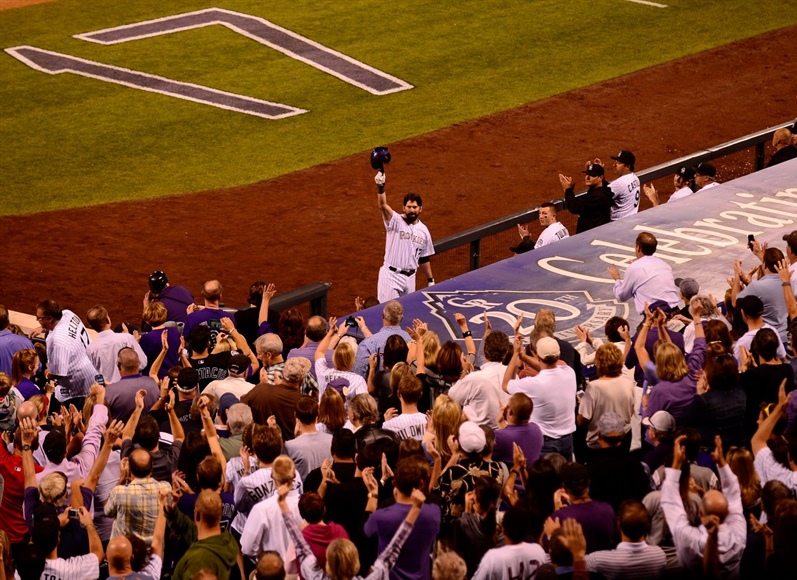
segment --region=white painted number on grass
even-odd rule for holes
[[[76,35],[78,39],[109,45],[218,24],[225,27],[375,95],[384,95],[414,88],[411,84],[259,17],[216,8],[212,8]],[[130,87],[271,119],[283,118],[308,112],[303,109],[170,79],[28,46],[19,46],[5,49],[7,53],[37,70],[51,74],[69,72]]]

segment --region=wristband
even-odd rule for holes
[[[427,280],[428,283],[434,283],[435,281],[433,277],[429,277]]]
[[[472,336],[472,332],[468,330],[468,331],[463,332],[463,338],[473,337]]]
[[[785,287],[792,285],[789,283],[791,282],[782,282],[782,286]]]

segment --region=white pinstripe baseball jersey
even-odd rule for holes
[[[408,439],[423,440],[428,419],[424,413],[415,413],[403,414],[383,423],[383,428],[396,432],[401,440]]]
[[[226,481],[230,483],[234,490],[244,473],[242,460],[240,456],[235,456],[228,461],[226,467]],[[257,470],[257,458],[250,456],[250,473],[251,473]]]
[[[359,394],[368,394],[368,390],[367,385],[363,377],[355,373],[348,371],[340,371],[330,366],[325,359],[318,359],[315,364],[318,383],[319,395],[319,402],[329,382],[339,378],[343,378],[349,381],[348,393],[344,401],[347,407],[349,401],[355,396]]]
[[[252,506],[266,499],[275,493],[276,487],[272,477],[272,467],[263,467],[251,474],[240,479],[234,490],[234,498],[237,512],[231,527],[239,533],[243,532],[245,523]],[[294,480],[294,489],[298,490],[299,494],[303,493],[303,486],[301,477],[297,471]]]
[[[67,559],[58,558],[53,560],[47,558],[41,578],[48,580],[92,580],[100,577],[99,561],[96,555],[91,553],[86,555],[78,556]]]
[[[569,233],[566,227],[560,222],[554,222],[546,227],[541,233],[535,244],[535,249],[545,246],[565,238],[569,237]]]
[[[386,231],[386,245],[384,259],[385,265],[394,267],[400,270],[417,270],[419,258],[434,255],[434,248],[431,236],[426,226],[418,219],[411,224],[406,223],[402,215],[394,212],[390,221],[385,223]]]
[[[98,373],[87,354],[86,349],[90,342],[89,334],[79,317],[69,310],[64,309],[62,313],[62,317],[56,326],[46,337],[47,353],[48,360],[47,367],[50,373],[61,378],[55,392],[56,398],[62,402],[72,398],[88,396],[90,388],[94,381],[94,377]]]
[[[614,221],[637,213],[640,201],[640,183],[638,178],[633,172],[619,177],[610,183],[609,187],[614,194],[613,203],[611,209],[611,220]]]

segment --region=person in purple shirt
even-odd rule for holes
[[[328,322],[322,316],[312,316],[307,322],[305,328],[305,343],[302,347],[291,349],[287,355],[286,360],[295,357],[304,357],[311,361],[315,361],[315,356],[317,348],[320,343],[324,338],[329,330]],[[332,357],[334,350],[328,350],[325,354],[326,360],[331,369],[334,366]],[[317,379],[315,365],[313,364],[310,370],[310,374]]]
[[[367,380],[369,372],[369,359],[371,355],[379,351],[383,351],[389,337],[396,334],[401,336],[408,345],[412,338],[400,327],[404,314],[403,305],[394,299],[385,303],[382,312],[383,327],[377,332],[368,337],[359,344],[352,371],[359,374]]]
[[[570,462],[563,466],[560,473],[565,493],[570,504],[555,511],[546,523],[546,533],[548,533],[549,522],[558,520],[562,522],[570,518],[575,519],[582,527],[584,535],[587,540],[587,549],[588,553],[597,551],[614,549],[619,539],[615,523],[615,512],[609,503],[592,500],[589,495],[590,478],[588,468],[576,462]]]
[[[183,336],[188,337],[192,329],[200,325],[204,325],[209,327],[211,331],[211,336],[210,351],[212,352],[215,347],[217,336],[222,329],[221,322],[221,318],[229,318],[234,324],[235,320],[232,314],[218,308],[222,297],[223,288],[218,280],[211,280],[204,283],[202,291],[202,295],[204,299],[204,306],[193,305],[191,312],[185,319],[185,323],[183,329]]]
[[[136,408],[135,400],[136,394],[139,390],[143,390],[147,393],[144,398],[144,413],[148,412],[160,396],[159,386],[154,379],[148,376],[142,376],[139,371],[139,361],[137,353],[132,348],[123,348],[117,356],[117,364],[119,368],[121,379],[115,383],[108,385],[105,397],[111,418],[127,422]]]
[[[152,273],[149,277],[149,286],[150,290],[144,298],[144,308],[151,301],[160,301],[166,308],[168,313],[167,320],[182,323],[186,321],[188,306],[194,304],[194,297],[184,286],[171,286],[165,273],[159,270]]]
[[[654,317],[650,310],[645,309],[645,319],[634,346],[648,382],[651,386],[649,391],[643,395],[642,406],[642,417],[648,417],[660,410],[666,410],[678,421],[684,418],[697,393],[697,381],[703,368],[706,350],[706,341],[702,324],[695,324],[695,338],[693,350],[686,358],[676,346],[665,340],[664,344],[660,344],[655,353],[655,367],[651,361],[645,348],[648,332],[655,321],[659,329],[660,336],[667,336],[663,329],[665,316],[659,309]],[[702,311],[702,303],[698,300],[693,300],[689,308],[694,320],[698,320]]]
[[[394,475],[394,494],[396,503],[388,507],[379,509],[372,513],[364,525],[364,531],[367,537],[378,536],[378,553],[384,552],[393,537],[405,519],[413,504],[412,494],[415,489],[424,489],[429,485],[429,467],[409,457],[397,463]],[[390,580],[428,580],[431,576],[431,554],[440,528],[441,512],[438,506],[426,503],[422,506],[420,514],[390,575]]]
[[[626,357],[625,366],[628,368],[634,368],[634,378],[637,383],[641,385],[644,375],[643,371],[644,365],[640,363],[636,350],[632,348]],[[648,329],[646,340],[644,344],[649,357],[653,359],[654,353],[654,346],[660,337],[660,329],[656,326]],[[661,333],[662,340],[666,340],[663,335],[665,334],[669,337],[669,341],[679,348],[681,352],[685,352],[685,344],[683,334],[670,330],[665,327],[665,331]],[[661,310],[668,319],[674,311],[665,301],[656,301],[649,305],[649,310],[654,313]],[[639,336],[639,330],[631,339],[632,344],[635,344]]]
[[[513,465],[513,443],[517,443],[522,450],[528,465],[532,464],[539,458],[543,443],[543,435],[538,425],[530,422],[533,409],[533,402],[526,394],[518,393],[512,395],[505,410],[506,420],[506,427],[495,431],[496,442],[492,460],[501,461],[509,465]]]
[[[15,334],[8,329],[10,322],[8,311],[4,305],[0,304],[0,372],[3,372],[10,376],[12,375],[12,361],[14,354],[23,349],[31,349],[34,347],[28,337]]]
[[[13,357],[11,378],[12,376],[12,386],[17,389],[26,402],[33,396],[43,394],[38,386],[33,382],[32,378],[39,367],[39,357],[34,348],[26,348],[17,352]]]
[[[180,331],[175,327],[165,327],[168,314],[166,308],[161,302],[153,301],[144,307],[143,316],[144,321],[152,327],[150,331],[141,335],[139,345],[147,357],[148,365],[143,372],[149,374],[151,367],[163,350],[163,342],[162,335],[166,332],[168,348],[165,353],[158,372],[158,378],[162,380],[166,377],[170,368],[180,364]]]

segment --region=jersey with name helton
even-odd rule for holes
[[[61,378],[55,392],[56,398],[62,402],[72,398],[88,396],[94,378],[98,373],[87,354],[86,349],[90,342],[89,335],[79,316],[69,310],[64,309],[62,313],[62,318],[46,338],[48,361],[47,365],[49,373]]]

